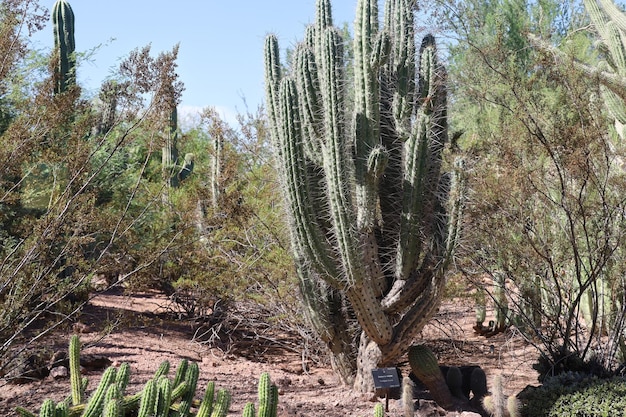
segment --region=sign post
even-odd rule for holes
[[[398,388],[401,386],[398,372],[397,368],[393,367],[394,368],[376,368],[372,370],[372,374],[374,382],[375,388],[384,392],[385,394],[385,411],[388,412],[389,410],[389,392],[391,388]]]

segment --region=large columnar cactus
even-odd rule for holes
[[[455,176],[441,173],[442,152],[447,139],[445,69],[438,63],[434,37],[425,36],[418,54],[416,50],[413,13],[410,0],[387,0],[385,7],[384,27],[379,28],[377,0],[359,0],[354,29],[354,80],[346,80],[342,37],[333,25],[329,0],[318,0],[316,22],[307,29],[305,39],[296,49],[289,76],[282,76],[277,39],[271,34],[266,41],[266,79],[267,105],[279,172],[282,178],[294,253],[309,318],[338,360],[346,364],[358,364],[355,387],[368,390],[372,383],[369,368],[395,363],[438,306],[444,279],[444,271],[449,262],[457,235],[461,202]],[[358,361],[340,359],[349,348],[335,340],[345,333],[346,320],[341,318],[340,297],[345,297],[355,314],[362,331]],[[347,96],[347,85],[354,86],[353,115],[347,114],[352,102]]]
[[[179,163],[178,140],[178,116],[176,103],[172,101],[170,108],[168,128],[164,138],[164,143],[162,149],[162,170],[164,179],[167,187],[176,188],[193,172],[194,164],[194,154],[190,153],[185,154],[182,166]]]
[[[75,44],[74,31],[74,14],[70,5],[66,0],[57,0],[53,7],[52,18],[54,34],[55,62],[54,68],[55,70],[55,94],[63,93],[69,87],[75,84],[76,78]]]

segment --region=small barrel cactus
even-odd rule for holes
[[[434,400],[443,408],[448,409],[452,407],[454,402],[452,396],[445,379],[439,367],[438,361],[432,351],[427,347],[423,345],[410,346],[408,353],[409,362],[413,373],[429,390]]]

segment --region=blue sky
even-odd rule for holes
[[[100,45],[91,62],[81,62],[78,71],[78,82],[86,89],[95,91],[121,58],[136,48],[151,44],[153,55],[170,49],[179,42],[178,73],[186,88],[179,111],[188,112],[208,106],[215,106],[226,120],[232,121],[236,112],[244,110],[244,97],[251,111],[263,102],[263,45],[267,33],[276,33],[283,48],[292,46],[303,37],[305,25],[313,21],[315,13],[315,0],[230,0],[178,1],[116,0],[101,1],[85,0],[69,0],[75,15],[76,52],[88,51]],[[333,4],[333,18],[337,26],[347,22],[352,26],[357,0],[335,0]],[[32,38],[36,45],[43,49],[51,49],[53,42],[51,22],[47,27]],[[55,0],[40,0],[41,5],[51,9]]]

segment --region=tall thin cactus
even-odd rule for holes
[[[65,91],[71,86],[75,85],[76,77],[75,43],[74,30],[74,14],[68,1],[64,0],[57,0],[53,7],[52,16],[54,35],[54,39],[55,63],[54,67],[55,75],[55,94],[59,94]]]
[[[433,314],[440,300],[444,277],[456,241],[462,199],[456,176],[442,172],[442,154],[447,137],[445,69],[438,63],[434,37],[426,35],[418,52],[414,35],[414,17],[410,0],[388,0],[385,6],[384,26],[380,30],[378,22],[378,1],[359,0],[354,30],[354,80],[346,80],[342,38],[333,26],[329,0],[318,0],[316,23],[307,29],[305,41],[297,46],[290,76],[282,76],[278,43],[274,34],[267,37],[265,54],[267,105],[278,168],[282,179],[292,239],[292,246],[307,312],[317,331],[324,336],[336,359],[350,351],[350,346],[339,347],[332,339],[345,332],[346,319],[338,319],[335,315],[345,312],[337,298],[345,298],[353,310],[362,331],[357,361],[343,360],[357,368],[356,388],[367,391],[372,385],[370,368],[394,363]],[[354,114],[345,114],[349,104],[345,86],[349,81],[354,85]]]

